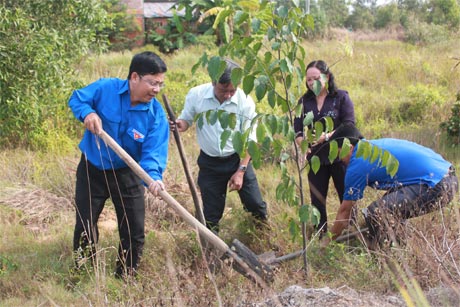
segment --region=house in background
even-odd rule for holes
[[[133,36],[142,37],[142,41],[137,44],[141,45],[144,44],[146,35],[151,31],[155,31],[160,34],[163,34],[162,26],[166,25],[169,19],[173,17],[173,8],[177,1],[157,0],[119,0],[126,5],[128,13],[134,16],[141,29],[141,33],[134,33]],[[176,13],[180,16],[184,16],[184,11],[179,11]]]

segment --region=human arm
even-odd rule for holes
[[[86,129],[87,129],[94,134],[98,135],[102,130],[102,120],[96,112],[97,106],[101,96],[102,96],[102,87],[103,81],[100,80],[90,84],[85,87],[74,91],[71,96],[68,103],[75,117],[80,121],[84,123]]]
[[[334,240],[339,236],[340,236],[344,229],[348,227],[352,209],[356,202],[355,201],[347,200],[343,200],[339,208],[333,225],[331,229],[332,237]]]
[[[340,104],[339,113],[340,124],[347,123],[347,122],[354,123],[355,123],[354,105],[347,91],[340,91],[342,95]]]
[[[344,229],[348,227],[352,209],[356,202],[349,200],[343,200],[337,212],[336,218],[330,232],[331,232],[332,236],[330,237],[325,236],[321,241],[321,246],[324,247],[329,244],[331,240],[335,240],[339,236],[340,236]]]

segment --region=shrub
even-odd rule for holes
[[[449,31],[445,26],[433,24],[429,24],[425,22],[416,19],[412,19],[408,21],[406,26],[405,41],[414,44],[426,45],[427,44],[432,44],[447,40],[449,39]]]
[[[460,144],[460,91],[457,95],[457,100],[453,105],[451,111],[451,116],[447,121],[443,122],[440,124],[440,128],[447,133],[448,140],[450,141],[452,145],[456,146]]]
[[[400,120],[404,123],[417,123],[423,121],[421,120],[435,119],[438,113],[437,106],[442,106],[446,98],[441,93],[442,89],[438,89],[440,87],[432,88],[420,83],[418,85],[407,87],[407,97],[399,106],[398,111],[399,109]]]
[[[0,53],[2,57],[0,64],[0,126],[0,145],[15,147],[22,145],[30,146],[41,145],[41,141],[36,144],[30,141],[38,135],[40,139],[47,134],[46,123],[48,119],[62,114],[63,100],[68,98],[74,76],[72,69],[72,64],[78,61],[91,50],[101,50],[104,40],[95,33],[105,25],[105,12],[96,0],[74,0],[65,2],[48,0],[38,1],[27,0],[8,2],[0,7]],[[66,127],[56,127],[66,132]]]

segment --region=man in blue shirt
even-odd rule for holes
[[[103,78],[83,88],[74,91],[69,100],[69,105],[75,117],[85,125],[86,130],[79,146],[82,153],[76,176],[76,220],[73,243],[78,269],[88,258],[94,263],[95,245],[98,241],[98,231],[97,222],[106,201],[110,196],[116,210],[120,241],[116,272],[117,278],[135,274],[142,253],[145,237],[144,233],[145,213],[144,193],[145,189],[143,183],[115,152],[106,146],[98,137],[103,128],[155,181],[147,188],[155,195],[165,188],[161,178],[166,166],[168,150],[169,130],[168,121],[159,101],[155,97],[163,86],[167,67],[159,56],[151,52],[142,52],[132,58],[127,79]]]
[[[389,138],[370,140],[364,140],[358,129],[352,124],[346,124],[339,127],[334,133],[330,140],[336,140],[339,148],[342,148],[344,138],[350,139],[351,146],[349,154],[342,159],[347,166],[345,178],[345,190],[343,200],[338,210],[335,222],[331,230],[333,239],[337,238],[348,225],[352,209],[358,199],[363,198],[364,189],[368,186],[387,192],[379,199],[373,202],[363,211],[372,242],[379,242],[388,234],[392,240],[396,239],[392,231],[404,220],[422,215],[443,207],[451,201],[458,190],[458,182],[453,165],[431,149],[409,141]],[[356,156],[360,142],[368,142],[380,150],[379,156],[374,160]],[[394,176],[389,175],[382,163],[382,156],[385,151],[391,154],[399,163],[399,168]],[[328,239],[324,238],[323,246],[328,243]]]
[[[218,122],[211,124],[204,119],[204,125],[196,129],[197,139],[201,150],[198,159],[199,172],[198,177],[198,184],[200,188],[203,205],[203,211],[207,227],[217,233],[219,229],[219,222],[223,215],[227,191],[227,187],[238,192],[244,207],[249,212],[264,226],[267,219],[267,207],[262,198],[255,173],[250,162],[250,157],[248,153],[241,159],[234,149],[231,136],[221,148],[221,136],[225,129]],[[220,110],[236,115],[236,129],[242,133],[249,128],[251,121],[256,115],[254,102],[250,96],[231,82],[231,71],[238,66],[235,62],[226,59],[227,68],[217,82],[203,84],[190,89],[187,95],[183,110],[176,122],[171,124],[171,129],[176,129],[180,132],[186,131],[193,123],[195,116],[211,110]],[[254,128],[249,138],[256,140]]]

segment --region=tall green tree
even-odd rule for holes
[[[456,0],[431,0],[428,4],[428,22],[433,23],[439,25],[446,25],[450,30],[457,31],[459,30],[460,22],[460,3]]]
[[[348,1],[344,0],[319,0],[318,3],[321,11],[324,11],[327,21],[327,25],[330,27],[344,27],[349,14]]]
[[[41,147],[47,134],[56,132],[61,126],[62,134],[66,133],[64,123],[68,112],[66,102],[73,86],[73,65],[90,52],[100,51],[107,39],[96,34],[107,25],[106,13],[98,0],[70,0],[66,1],[40,0],[8,1],[2,0],[0,4],[0,124],[0,146],[30,146]]]

